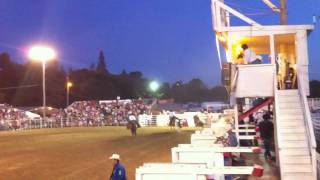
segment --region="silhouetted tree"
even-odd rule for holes
[[[93,63],[91,63],[89,67],[89,70],[93,70],[91,71],[95,70],[95,64]]]
[[[99,55],[98,64],[97,62],[96,68],[96,72],[100,74],[106,75],[108,72],[106,67],[104,54],[102,50],[100,50]]]
[[[316,80],[312,80],[311,82],[310,80],[310,97],[320,97],[320,81]]]
[[[143,75],[142,74],[140,71],[132,71],[134,72],[130,72],[129,75],[131,77],[135,79],[141,79]]]
[[[125,69],[123,69],[121,73],[121,76],[127,76],[127,73]]]

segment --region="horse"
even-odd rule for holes
[[[130,129],[132,136],[136,136],[137,135],[136,130],[137,132],[138,123],[135,121],[128,121],[127,125],[127,129]]]

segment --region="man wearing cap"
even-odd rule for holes
[[[113,160],[113,164],[114,164],[111,176],[110,175],[110,180],[127,180],[126,175],[125,169],[123,165],[121,164],[120,163],[120,155],[116,154],[112,154],[112,155],[109,159]]]

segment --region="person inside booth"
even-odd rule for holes
[[[241,46],[243,50],[243,56],[244,62],[245,62],[249,64],[260,64],[262,63],[262,59],[257,57],[256,53],[250,49],[248,45],[246,44],[242,44],[242,46]]]
[[[295,72],[294,68],[290,67],[292,68],[289,68],[288,72],[285,78],[285,88],[288,89],[292,89],[296,88],[295,85],[296,84],[295,81]]]

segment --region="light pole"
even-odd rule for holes
[[[67,93],[66,106],[67,108],[69,105],[69,99],[70,89],[73,85],[73,83],[69,81],[68,80],[66,87],[67,85]]]
[[[157,102],[156,91],[158,90],[160,86],[158,82],[154,81],[151,81],[149,84],[149,90],[151,91],[153,99],[153,101],[151,105],[150,112],[151,110],[153,105],[154,106]]]
[[[46,116],[46,85],[45,76],[46,62],[55,58],[56,57],[56,53],[55,52],[52,48],[44,46],[38,45],[37,46],[33,46],[29,51],[28,55],[31,60],[38,61],[42,62],[42,85],[43,103],[43,120],[45,120]],[[40,120],[40,128],[42,128],[42,120]]]

